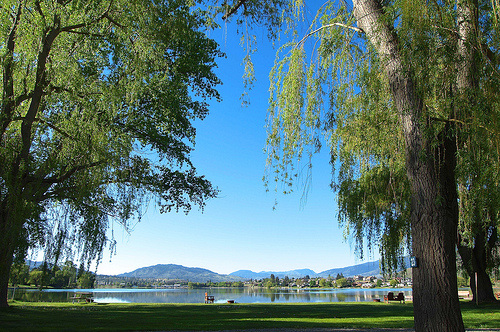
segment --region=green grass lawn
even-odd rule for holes
[[[17,303],[12,303],[10,308],[0,310],[0,331],[72,331],[76,330],[95,331],[151,330],[218,330],[264,328],[332,328],[336,327],[355,328],[413,328],[413,309],[412,304],[358,302],[270,304],[109,304],[33,303]],[[462,311],[466,328],[500,328],[500,307],[496,305],[485,305],[477,307],[468,303],[462,303]]]

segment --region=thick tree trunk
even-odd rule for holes
[[[0,308],[4,307],[8,307],[8,286],[10,271],[12,263],[13,257],[13,252],[9,253],[8,251],[3,248],[0,248]]]
[[[22,142],[20,150],[7,167],[3,164],[2,175],[2,188],[4,192],[0,198],[0,306],[7,306],[8,281],[14,252],[18,244],[17,240],[20,234],[28,212],[23,194],[33,198],[25,189],[30,161],[30,151],[33,141],[32,133],[34,124],[49,82],[46,69],[53,43],[61,32],[60,19],[56,14],[54,20],[54,25],[51,29],[47,29],[42,39],[42,47],[38,54],[35,85],[30,97],[29,107],[21,122],[21,138]],[[17,11],[17,15],[13,23],[7,42],[8,57],[3,67],[3,87],[2,102],[0,112],[0,142],[3,138],[4,132],[12,120],[15,106],[13,54],[15,53],[15,43],[17,30],[22,10],[21,4]]]
[[[460,255],[465,269],[470,278],[470,286],[473,296],[473,302],[477,303],[496,302],[490,278],[487,272],[488,262],[492,254],[492,248],[487,245],[484,232],[481,232],[475,236],[474,247],[472,248],[458,244],[458,250]],[[495,242],[496,240],[496,233],[495,235]],[[476,274],[477,276],[477,283],[476,280]]]
[[[457,229],[458,211],[456,185],[454,174],[456,146],[452,135],[447,135],[450,125],[445,128],[441,138],[442,144],[436,149],[434,161],[428,160],[426,165],[421,165],[415,169],[415,178],[412,182],[412,245],[413,255],[417,257],[419,266],[413,269],[413,288],[415,327],[417,331],[464,331],[458,299],[456,273],[455,236]]]
[[[392,96],[398,111],[406,144],[406,164],[412,192],[412,212],[411,216],[413,255],[417,257],[419,266],[413,269],[413,283],[414,317],[416,331],[456,332],[464,330],[459,304],[457,288],[455,251],[458,215],[456,184],[454,175],[456,147],[446,128],[440,144],[433,152],[425,136],[426,124],[422,117],[423,103],[416,91],[411,68],[405,65],[399,48],[397,36],[392,28],[385,23],[383,6],[376,0],[354,0],[354,15],[360,28],[364,31],[369,41],[373,45],[384,64],[384,69],[389,81]]]
[[[473,296],[473,302],[478,303],[497,302],[493,290],[491,280],[489,276],[485,270],[478,270],[477,273],[473,273],[470,277],[470,286]],[[477,276],[477,285],[476,282],[476,274]]]
[[[9,213],[6,202],[0,202],[0,307],[7,307],[8,305],[7,301],[8,297],[8,285],[11,267],[12,266],[14,251],[16,245],[16,241],[20,234],[23,225],[17,222],[11,217],[12,213]]]

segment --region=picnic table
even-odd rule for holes
[[[404,293],[400,293],[395,297],[393,292],[390,292],[386,295],[384,295],[384,301],[388,303],[390,302],[388,301],[399,301],[401,304],[401,300],[404,304],[405,302],[405,298]]]
[[[209,294],[206,291],[205,296],[205,303],[214,303],[214,296],[207,295]]]
[[[75,296],[69,297],[72,299],[72,303],[74,303],[76,301],[79,303],[81,301],[88,303],[94,302],[93,293],[91,292],[77,292],[73,295]]]
[[[458,291],[459,300],[460,299],[471,299],[469,291]]]

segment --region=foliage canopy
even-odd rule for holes
[[[292,26],[290,33],[291,41],[280,49],[271,78],[271,103],[268,127],[268,163],[271,171],[266,180],[284,184],[285,192],[290,191],[302,171],[311,169],[312,156],[326,142],[330,150],[333,173],[332,188],[338,192],[339,220],[347,235],[355,238],[357,252],[362,255],[366,244],[369,250],[378,246],[386,268],[396,267],[400,262],[398,258],[411,249],[410,223],[410,198],[411,188],[406,173],[406,143],[388,78],[384,72],[384,60],[367,39],[363,30],[358,26],[350,3],[330,1],[320,7],[306,34],[300,34],[297,26]],[[420,121],[429,124],[424,136],[431,146],[437,146],[442,138],[440,134],[447,123],[454,123],[457,137],[457,185],[467,186],[468,190],[460,192],[460,228],[465,241],[473,242],[471,227],[488,227],[483,223],[477,224],[477,220],[498,219],[498,205],[491,200],[498,196],[500,130],[499,113],[500,105],[499,28],[498,2],[479,1],[479,26],[481,39],[467,41],[471,47],[478,50],[474,59],[479,88],[461,91],[456,78],[463,69],[458,64],[463,61],[463,55],[458,51],[459,27],[458,13],[454,2],[389,1],[383,3],[385,19],[397,35],[402,58],[407,67],[411,67],[416,89],[424,104],[424,110]],[[472,106],[466,96],[474,94],[475,102]],[[474,211],[481,211],[482,217],[475,216]]]
[[[195,119],[203,119],[208,113],[207,99],[220,97],[215,88],[220,82],[213,72],[215,59],[223,55],[214,41],[206,37],[204,30],[208,28],[204,13],[184,0],[164,1],[35,1],[2,1],[0,15],[0,63],[2,70],[0,129],[0,215],[2,286],[14,252],[23,256],[28,248],[39,246],[47,249],[47,254],[57,260],[60,254],[78,255],[86,264],[95,259],[99,260],[104,246],[109,242],[108,229],[111,223],[117,222],[127,228],[130,221],[140,219],[142,207],[154,199],[162,212],[182,210],[187,213],[194,204],[203,207],[207,199],[216,196],[217,190],[202,176],[198,175],[189,157],[195,143],[196,131],[192,124]]]

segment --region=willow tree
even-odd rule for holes
[[[410,253],[417,258],[418,266],[413,269],[413,288],[415,327],[417,331],[464,331],[457,294],[456,269],[456,250],[459,215],[457,183],[468,188],[482,184],[463,166],[468,164],[467,156],[481,152],[472,145],[488,132],[494,147],[498,146],[498,83],[499,10],[497,2],[487,1],[478,2],[470,1],[446,2],[356,0],[351,7],[345,3],[339,5],[329,2],[320,8],[313,25],[305,36],[296,30],[292,31],[293,40],[283,47],[271,77],[272,85],[269,132],[269,163],[277,181],[282,180],[290,187],[298,175],[302,158],[308,165],[311,155],[319,148],[323,133],[330,144],[333,166],[340,159],[340,183],[349,184],[344,180],[367,176],[364,182],[387,178],[386,169],[404,173],[409,189],[409,220],[398,218],[397,203],[383,206],[388,212],[383,219],[372,218],[373,223],[385,222],[386,227],[407,223],[406,231],[386,234],[385,240],[399,242],[401,237],[411,238]],[[360,121],[353,132],[346,139],[343,130],[350,121]],[[498,168],[498,159],[492,158],[489,169]],[[363,121],[370,127],[379,129],[369,132],[363,129]],[[386,204],[373,195],[374,204]],[[389,139],[394,140],[388,145],[383,142]],[[371,169],[371,174],[362,171]]]
[[[341,166],[336,185],[339,204],[339,221],[356,241],[356,248],[361,255],[366,242],[369,249],[378,245],[384,268],[391,269],[398,266],[401,256],[411,253],[411,235],[408,223],[410,210],[410,188],[407,177],[400,129],[387,113],[370,103],[370,96],[376,96],[377,103],[389,109],[390,99],[379,93],[380,82],[378,76],[365,73],[359,79],[358,85],[365,87],[357,94],[356,103],[364,105],[358,112],[344,116],[337,122],[335,136],[340,143],[341,154],[356,158],[341,158]],[[466,146],[457,139],[457,168],[456,185],[459,190],[459,227],[457,244],[464,270],[468,273],[474,301],[483,302],[495,301],[491,282],[487,273],[498,264],[497,250],[499,245],[498,232],[500,225],[498,199],[499,168],[498,139],[490,130],[499,131],[496,110],[498,97],[491,93],[493,80],[482,83],[482,96],[478,96],[473,116],[467,121],[456,121],[455,134],[468,142]],[[435,89],[427,92],[426,100],[437,100],[441,90]],[[442,71],[432,79],[445,86]],[[457,87],[448,86],[448,93]],[[444,121],[441,117],[433,121]]]
[[[29,248],[44,248],[55,260],[62,255],[79,259],[82,265],[101,260],[103,248],[114,243],[108,231],[113,222],[128,228],[129,221],[140,219],[142,206],[154,200],[162,212],[181,210],[188,212],[194,203],[202,207],[207,199],[215,196],[217,192],[203,176],[198,175],[189,158],[196,134],[191,121],[204,118],[208,111],[206,99],[220,97],[215,89],[219,81],[212,71],[217,57],[221,56],[216,43],[205,36],[206,23],[204,13],[190,6],[188,1],[128,1],[116,0],[94,1],[8,1],[0,4],[0,64],[2,68],[0,134],[0,304],[7,307],[7,290],[10,267],[15,255],[24,255]]]
[[[404,267],[402,257],[411,253],[411,235],[408,223],[410,210],[410,189],[402,155],[399,163],[391,163],[398,154],[398,149],[389,150],[389,154],[380,154],[377,149],[380,142],[388,143],[378,140],[380,128],[361,120],[370,115],[361,113],[338,130],[342,132],[343,141],[350,142],[357,139],[356,133],[363,129],[366,144],[343,144],[344,153],[363,154],[364,159],[372,158],[370,164],[365,163],[362,167],[348,163],[342,163],[342,170],[338,180],[339,223],[344,226],[347,236],[351,236],[355,239],[356,249],[361,256],[366,245],[370,251],[378,247],[383,268],[387,271]],[[472,151],[459,153],[459,164],[457,168],[457,185],[459,189],[459,221],[457,245],[461,260],[461,266],[468,275],[474,302],[496,302],[489,274],[499,264],[498,259],[500,216],[498,212],[498,171],[496,154],[495,143],[483,135],[478,135],[478,142],[482,147],[476,146]],[[395,126],[392,131],[385,134],[389,137],[398,132]],[[471,157],[479,160],[462,160],[461,155]],[[466,182],[472,178],[474,183],[466,188]],[[382,114],[377,115],[379,121],[384,118]],[[359,175],[353,176],[355,170]],[[461,176],[462,171],[466,177]]]
[[[500,242],[498,235],[500,230],[500,186],[500,177],[498,141],[498,136],[489,132],[494,126],[498,127],[498,115],[489,110],[489,104],[496,101],[489,98],[481,101],[487,105],[477,105],[480,111],[473,115],[472,120],[478,125],[474,127],[461,125],[460,127],[467,130],[466,134],[473,133],[469,135],[461,135],[464,139],[464,147],[458,154],[458,163],[457,171],[459,198],[459,218],[458,249],[461,259],[463,268],[470,277],[470,287],[474,296],[474,302],[489,302],[496,301],[492,287],[489,272],[500,264],[498,253]],[[489,123],[485,127],[483,123]]]

